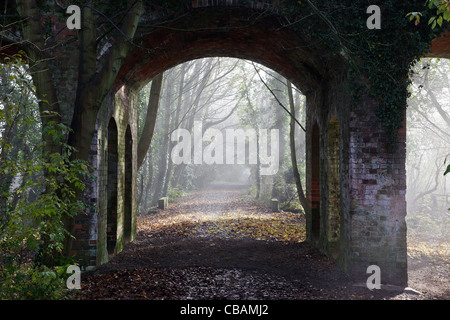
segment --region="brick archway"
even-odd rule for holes
[[[210,7],[194,9],[181,17],[173,18],[148,32],[145,25],[138,27],[140,48],[135,48],[126,59],[115,81],[115,96],[111,98],[112,106],[108,107],[109,111],[125,110],[129,113],[136,109],[136,97],[139,90],[157,74],[180,63],[199,58],[218,56],[241,58],[258,62],[280,73],[302,90],[306,97],[307,113],[307,180],[312,208],[306,212],[307,220],[308,239],[333,260],[339,255],[339,266],[357,278],[366,279],[366,270],[369,265],[378,264],[384,271],[384,280],[392,283],[403,284],[407,283],[406,254],[406,244],[400,247],[392,225],[405,226],[406,205],[404,199],[384,195],[380,201],[371,201],[370,210],[367,201],[376,191],[366,198],[372,182],[377,180],[372,170],[381,162],[389,162],[392,156],[383,150],[383,144],[374,142],[373,148],[367,148],[365,142],[373,132],[382,137],[384,133],[374,113],[377,103],[370,97],[365,97],[359,107],[354,108],[349,92],[348,66],[343,56],[331,56],[318,45],[313,45],[287,28],[283,28],[275,11],[249,23],[249,17],[256,17],[261,11],[246,7]],[[393,194],[402,194],[404,177],[389,178],[384,188]],[[374,223],[366,217],[369,212],[372,216],[389,221],[370,232],[366,228]],[[342,130],[335,132],[336,126],[334,122],[330,125],[331,114],[336,115]],[[358,158],[373,159],[359,169]],[[406,156],[401,148],[396,157],[400,164]],[[335,154],[337,149],[340,153],[328,162],[327,154]],[[370,131],[366,132],[367,118],[371,118]],[[340,182],[338,195],[335,187],[328,184]],[[363,114],[351,113],[352,109],[363,110]],[[396,210],[392,211],[387,208],[395,202]],[[133,124],[136,120],[133,116],[128,116]],[[337,224],[339,224],[339,237],[337,237]],[[355,192],[354,187],[360,188],[360,192]],[[390,175],[386,170],[383,175]],[[154,49],[146,50],[141,47]]]
[[[335,115],[339,120],[340,138],[339,176],[340,180],[339,265],[356,278],[365,279],[368,265],[377,264],[381,269],[383,281],[403,285],[407,284],[406,252],[405,153],[405,129],[398,132],[398,148],[394,154],[384,149],[385,133],[375,113],[379,102],[363,91],[358,102],[353,101],[349,88],[352,84],[348,77],[348,66],[343,55],[331,55],[305,32],[301,35],[292,31],[282,13],[289,3],[276,0],[247,1],[233,0],[196,0],[182,2],[183,9],[171,11],[171,1],[163,1],[159,11],[152,10],[152,1],[144,1],[144,13],[141,17],[133,43],[135,47],[124,61],[109,95],[102,102],[88,158],[96,169],[97,181],[90,183],[84,195],[90,208],[75,219],[75,237],[73,249],[82,265],[100,265],[108,260],[107,240],[108,189],[112,188],[108,180],[108,146],[115,140],[108,138],[109,120],[114,117],[117,128],[117,176],[117,220],[114,252],[120,252],[129,236],[132,240],[136,231],[137,123],[137,91],[157,74],[182,62],[203,57],[224,56],[248,59],[262,64],[285,76],[306,94],[307,112],[307,181],[311,178],[313,165],[319,163],[319,213],[318,248],[332,259],[333,253],[327,221],[330,204],[328,184],[335,180],[335,161],[329,162],[327,155],[337,147],[329,138],[334,128],[329,126],[329,119]],[[51,31],[57,40],[71,40],[49,52],[49,69],[61,107],[63,122],[69,124],[72,117],[78,80],[79,43],[71,39],[76,33],[64,27],[65,13],[52,1],[43,1],[54,6],[39,12],[43,27],[46,20],[51,26]],[[23,39],[19,30],[3,34],[0,58],[17,53]],[[432,42],[430,57],[450,58],[450,32]],[[312,146],[312,127],[316,122],[319,129],[318,146]],[[98,49],[99,55],[108,50],[107,36]],[[130,189],[130,171],[131,177],[131,204],[125,198],[125,188]],[[312,211],[307,211],[307,229],[311,231]],[[131,208],[131,235],[127,234],[130,229],[129,208]],[[124,141],[131,136],[131,146]],[[13,3],[9,10],[15,10]]]
[[[383,281],[399,284],[407,284],[406,261],[405,149],[404,132],[399,132],[398,152],[391,154],[383,148],[384,132],[375,114],[378,102],[364,92],[359,102],[355,104],[349,93],[348,65],[342,55],[331,56],[317,41],[293,32],[285,26],[278,1],[250,1],[244,6],[242,1],[198,1],[186,2],[186,8],[178,13],[154,12],[146,7],[133,42],[138,46],[126,57],[110,93],[103,103],[97,119],[96,135],[92,143],[92,157],[98,179],[87,198],[88,203],[95,203],[95,212],[76,218],[76,229],[80,231],[72,249],[85,265],[101,264],[108,260],[107,224],[108,210],[108,146],[113,142],[108,135],[109,120],[114,117],[117,128],[117,220],[114,252],[120,252],[128,238],[134,239],[136,215],[137,96],[138,90],[157,74],[183,62],[203,57],[222,56],[248,59],[264,65],[280,73],[302,90],[307,99],[307,178],[311,176],[311,171],[318,162],[318,214],[314,219],[318,220],[318,248],[333,259],[332,246],[328,240],[332,238],[333,228],[329,228],[330,184],[336,182],[336,167],[339,163],[340,193],[339,205],[341,209],[339,218],[339,263],[344,270],[358,278],[366,279],[366,268],[374,263],[381,268]],[[76,93],[76,62],[78,58],[72,42],[57,53],[64,59],[63,64],[56,54],[52,72],[55,82],[65,79],[57,89],[62,105],[64,122],[68,122],[73,112],[71,104]],[[449,36],[434,40],[431,56],[450,57]],[[336,151],[336,139],[331,139],[334,126],[329,126],[330,115],[335,115],[339,121],[339,159],[330,162],[327,156]],[[308,229],[312,229],[312,211],[307,211]],[[55,13],[50,20],[56,22],[58,18],[64,17],[64,13]],[[1,55],[14,53],[14,46],[9,46]],[[314,122],[319,129],[312,140],[311,133]],[[319,141],[314,147],[308,141]],[[4,38],[5,43],[15,41]],[[68,37],[69,33],[58,36]]]
[[[320,47],[310,46],[309,41],[302,39],[288,28],[284,28],[280,22],[280,17],[275,13],[261,17],[261,11],[246,7],[225,7],[206,7],[193,10],[183,18],[173,19],[177,22],[162,23],[150,33],[145,32],[146,27],[142,25],[138,31],[142,36],[137,40],[142,48],[153,48],[148,50],[137,48],[126,59],[116,79],[115,87],[120,88],[123,84],[130,88],[140,88],[155,75],[176,65],[188,61],[200,58],[221,56],[247,59],[264,65],[293,80],[294,84],[304,92],[308,92],[318,85],[328,68],[321,58]],[[328,64],[335,60],[330,57]]]

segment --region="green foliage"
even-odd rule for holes
[[[368,5],[367,1],[315,1],[319,13],[312,9],[308,1],[303,1],[299,4],[295,1],[298,10],[289,13],[300,16],[291,20],[300,22],[295,24],[293,28],[318,45],[323,47],[322,52],[328,52],[337,57],[341,56],[345,57],[351,67],[354,84],[351,89],[353,97],[358,97],[363,86],[367,88],[367,92],[378,100],[380,106],[376,111],[377,117],[382,121],[387,137],[387,146],[389,150],[394,150],[397,142],[397,134],[402,125],[407,104],[409,80],[409,70],[422,55],[427,52],[433,38],[438,36],[443,29],[438,22],[434,29],[424,24],[415,24],[410,22],[411,17],[406,17],[408,13],[420,11],[425,8],[422,1],[374,1],[369,4],[380,6],[381,12],[381,30],[371,30],[367,29],[366,21],[369,16],[366,12]],[[425,11],[421,13],[422,18],[430,19],[433,12]]]
[[[66,273],[67,266],[61,266],[53,268],[49,268],[44,266],[34,266],[27,264],[22,265],[16,264],[9,265],[7,270],[2,270],[0,273],[0,278],[2,282],[0,286],[1,290],[0,297],[2,299],[11,299],[18,300],[29,299],[38,300],[61,299],[67,297],[67,294],[65,288],[68,275]]]
[[[80,161],[69,160],[73,149],[65,143],[69,128],[61,124],[51,123],[42,130],[43,134],[50,136],[61,146],[62,153],[49,154],[46,150],[46,145],[42,142],[33,146],[33,152],[26,153],[20,152],[24,144],[30,141],[30,133],[35,134],[30,128],[41,127],[39,119],[16,117],[12,122],[5,111],[12,109],[22,112],[25,107],[32,109],[34,105],[13,105],[14,99],[10,99],[0,106],[0,129],[8,128],[12,132],[17,132],[14,136],[8,136],[2,129],[0,155],[3,160],[0,164],[0,180],[10,182],[0,191],[0,299],[56,299],[61,298],[64,290],[66,274],[64,265],[50,268],[36,263],[46,254],[62,251],[64,239],[67,233],[61,220],[65,217],[72,217],[84,209],[84,204],[76,199],[77,192],[84,190],[83,181],[90,176],[87,165]],[[23,63],[19,58],[9,63],[19,65]],[[22,76],[16,73],[16,77]],[[21,90],[19,85],[16,89]]]
[[[175,202],[180,199],[184,196],[185,192],[182,187],[178,185],[178,186],[173,187],[171,186],[168,187],[168,192],[167,196],[169,197],[169,201],[171,202]]]
[[[450,21],[450,0],[428,0],[427,3],[429,11],[435,11],[435,14],[430,17],[428,21],[428,25],[430,25],[432,29],[435,29],[437,26],[442,27],[444,21]],[[415,25],[419,24],[423,15],[421,12],[411,12],[406,15],[411,21],[415,20]]]
[[[15,203],[8,201],[0,216],[0,298],[5,299],[44,299],[59,298],[64,287],[65,274],[61,273],[61,267],[50,268],[34,263],[41,259],[43,255],[62,251],[64,239],[67,233],[62,222],[62,216],[74,216],[80,211],[84,209],[84,204],[76,200],[76,191],[84,189],[83,179],[88,175],[87,167],[84,163],[69,160],[70,151],[60,154],[56,153],[46,156],[44,151],[41,158],[7,161],[1,169],[0,174],[8,174],[21,177],[39,177],[35,179],[30,178],[22,186],[2,195],[8,199],[21,198]],[[39,189],[42,183],[46,186],[44,192],[32,201],[28,195]],[[49,129],[50,134],[57,135],[55,129]],[[43,172],[47,173],[42,177]]]
[[[364,65],[361,72],[368,77],[366,84],[369,88],[369,92],[381,103],[375,113],[382,122],[387,136],[387,147],[391,150],[395,149],[398,131],[402,125],[409,95],[408,88],[410,83],[409,70],[428,49],[434,34],[427,28],[410,25],[401,13],[407,11],[408,5],[401,5],[396,3],[389,6],[385,5],[383,12],[383,32],[374,32],[360,42],[358,46],[359,56],[364,59]],[[368,42],[366,46],[362,41]]]

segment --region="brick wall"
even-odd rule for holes
[[[356,272],[361,272],[367,268],[364,264],[375,264],[381,267],[382,276],[387,281],[406,284],[407,280],[407,267],[406,226],[405,220],[406,212],[406,171],[405,167],[406,153],[406,128],[401,129],[398,136],[397,152],[393,153],[388,152],[385,147],[386,143],[386,137],[379,121],[374,113],[377,104],[370,99],[366,97],[359,111],[351,112],[350,117],[350,141],[349,176],[351,201],[350,205],[351,229],[350,255],[349,260],[357,262],[351,265]]]
[[[307,194],[313,209],[307,212],[307,239],[331,258],[336,258],[342,268],[357,277],[366,278],[366,269],[371,263],[381,266],[382,281],[406,284],[405,165],[405,130],[399,132],[399,149],[393,155],[384,149],[384,133],[374,113],[376,102],[368,96],[363,96],[358,103],[350,98],[351,84],[348,80],[346,64],[338,58],[331,58],[286,28],[279,28],[280,21],[276,16],[278,1],[250,1],[243,7],[243,1],[196,1],[190,2],[189,13],[174,19],[164,28],[160,28],[142,38],[142,46],[152,49],[151,53],[136,47],[128,56],[110,93],[103,103],[98,116],[96,135],[92,141],[90,161],[97,179],[88,183],[84,199],[90,206],[88,211],[75,218],[76,238],[73,249],[84,265],[98,265],[108,261],[107,239],[108,151],[108,124],[112,117],[117,125],[117,229],[114,253],[121,252],[126,241],[124,233],[130,226],[124,216],[131,206],[131,241],[136,233],[137,122],[136,103],[138,89],[156,74],[184,61],[209,56],[229,56],[249,59],[264,64],[287,77],[307,95],[307,168],[306,172]],[[68,42],[54,48],[54,58],[50,64],[65,123],[70,124],[75,99],[78,59],[77,42]],[[74,34],[68,30],[60,31],[67,17],[60,11],[48,15],[58,42]],[[245,28],[241,28],[243,22],[259,8],[269,9],[264,16]],[[164,21],[164,16],[157,14],[143,18],[152,23]],[[334,116],[339,125],[338,139],[331,131],[336,131],[329,123]],[[175,30],[186,28],[204,28],[204,32],[182,32]],[[131,191],[129,179],[125,176],[127,172],[132,172]],[[132,137],[130,170],[130,146],[125,143]],[[223,25],[231,26],[229,30],[222,31]],[[131,193],[131,201],[124,196]],[[335,233],[339,220],[339,234]],[[317,124],[314,134],[312,128]]]
[[[136,231],[136,196],[137,188],[136,184],[137,174],[137,128],[136,93],[128,91],[124,86],[116,92],[109,95],[102,106],[98,119],[98,177],[97,181],[98,195],[98,228],[97,265],[107,262],[111,256],[122,251],[126,242],[134,239]],[[116,182],[117,194],[116,208],[117,214],[116,220],[115,246],[108,252],[107,230],[108,212],[108,189],[110,188],[108,178],[108,145],[108,125],[111,118],[117,126],[117,178]],[[126,178],[126,173],[133,176]]]
[[[94,267],[107,262],[114,255],[122,251],[126,240],[133,241],[136,231],[136,209],[137,149],[136,139],[137,135],[137,114],[135,109],[136,94],[128,92],[124,87],[114,93],[112,90],[103,103],[98,115],[96,131],[91,150],[90,164],[95,166],[95,173],[96,179],[89,184],[84,196],[85,201],[91,201],[93,206],[91,211],[76,216],[76,239],[73,246],[73,252],[77,257],[80,264],[87,268]],[[126,197],[129,194],[131,221],[131,225],[126,228],[130,233],[127,240],[124,232]],[[126,156],[129,157],[130,147],[125,147],[131,143],[131,157],[128,161],[132,168],[131,173],[133,177],[125,179],[126,165],[127,165]],[[108,128],[110,123],[114,123],[117,139],[108,140]],[[111,151],[111,143],[115,143],[117,155],[112,160],[108,147]],[[115,201],[109,203],[108,199],[113,189],[117,192]],[[112,167],[116,167],[116,178],[111,178],[111,171]],[[115,210],[111,209],[111,205],[115,205]],[[126,184],[126,180],[131,181]],[[116,212],[112,215],[112,211]]]
[[[357,101],[352,99],[349,95],[351,84],[344,74],[335,73],[328,78],[328,83],[318,90],[307,95],[306,173],[307,193],[313,207],[307,214],[307,239],[330,258],[337,261],[341,267],[356,279],[363,280],[367,279],[366,268],[373,263],[381,268],[382,282],[393,283],[403,285],[407,285],[406,244],[406,229],[405,218],[406,214],[405,129],[400,130],[397,151],[393,154],[385,150],[385,134],[381,124],[374,113],[377,103],[371,96],[364,95]],[[318,222],[321,230],[316,230]]]

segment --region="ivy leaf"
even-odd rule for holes
[[[450,21],[450,10],[446,11],[445,11],[443,15],[443,16],[446,21]]]
[[[448,165],[446,171],[444,172],[444,176],[450,172],[450,165]]]

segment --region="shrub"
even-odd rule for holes
[[[44,255],[62,252],[64,240],[67,234],[62,221],[65,216],[73,216],[85,209],[84,204],[77,200],[77,196],[84,188],[84,179],[91,177],[86,163],[76,160],[71,160],[70,156],[74,150],[65,143],[69,128],[60,123],[50,123],[43,129],[38,117],[37,102],[30,90],[24,90],[32,86],[30,78],[21,68],[23,63],[19,56],[11,60],[9,65],[0,65],[4,72],[9,72],[8,83],[1,84],[8,89],[0,92],[3,96],[0,103],[0,201],[0,299],[58,299],[64,296],[67,263],[72,264],[72,261],[56,261],[55,266],[46,266],[39,263]],[[43,135],[51,137],[56,144],[60,146],[60,152],[50,154],[42,140]]]

